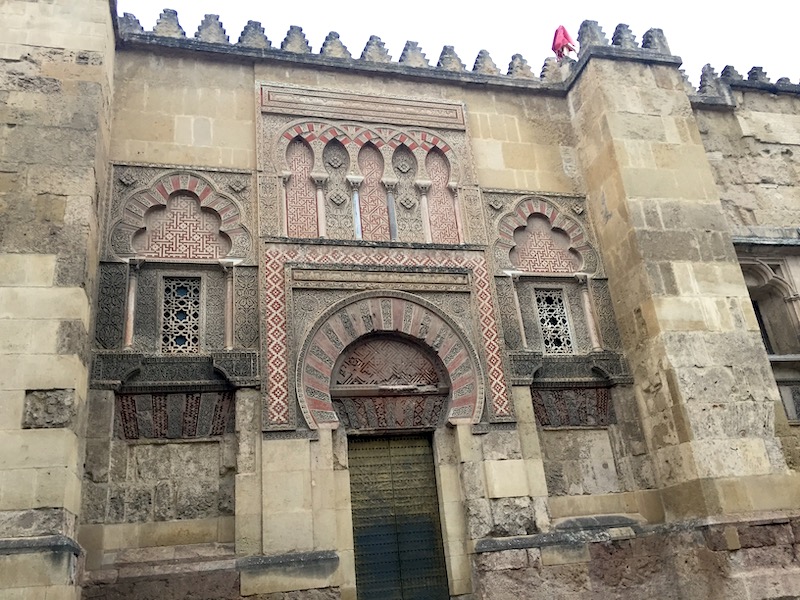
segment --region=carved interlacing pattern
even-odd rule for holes
[[[287,146],[286,158],[291,174],[285,186],[288,233],[289,237],[311,238],[318,235],[316,200],[316,188],[310,176],[313,167],[314,159],[311,148],[301,140],[296,139]]]
[[[264,416],[265,428],[284,428],[292,425],[289,419],[290,407],[289,400],[286,287],[284,265],[288,262],[304,262],[314,264],[342,264],[380,266],[456,267],[471,269],[474,300],[474,309],[480,328],[483,355],[487,368],[491,417],[501,420],[512,417],[513,413],[509,400],[489,275],[483,253],[454,253],[437,251],[413,253],[355,248],[281,247],[267,246],[264,253],[264,296],[263,317],[265,324],[265,356],[268,386]],[[390,304],[381,301],[380,311],[384,314],[392,309]],[[472,408],[466,405],[462,416],[470,416]]]
[[[235,296],[235,337],[236,345],[241,348],[257,348],[259,334],[258,311],[258,289],[257,268],[235,268],[234,274]]]
[[[437,370],[432,361],[413,345],[407,342],[394,339],[381,338],[367,340],[353,348],[342,362],[335,376],[335,385],[400,385],[404,384],[437,385],[439,381]]]
[[[323,163],[328,176],[325,187],[327,236],[332,239],[354,239],[354,230],[352,204],[352,189],[346,178],[350,165],[350,157],[344,146],[338,140],[333,140],[326,145],[323,151]]]
[[[128,278],[128,265],[116,263],[103,263],[100,268],[97,312],[95,334],[96,341],[99,346],[106,349],[112,349],[119,346],[122,339],[125,316],[125,302]]]
[[[358,165],[364,179],[359,188],[359,197],[362,238],[366,240],[374,240],[378,241],[390,239],[390,233],[386,190],[382,182],[384,166],[383,158],[375,146],[371,144],[365,144],[358,155]]]
[[[590,427],[607,426],[616,422],[609,388],[579,388],[577,389],[547,390],[533,390],[532,394],[534,413],[540,425],[544,427]]]
[[[200,204],[192,194],[178,194],[169,198],[165,207],[153,207],[145,216],[145,229],[134,236],[132,245],[136,255],[149,258],[199,260],[212,260],[225,257],[231,249],[230,240],[225,236],[220,234],[221,219],[216,212],[201,209]]]
[[[404,396],[376,397],[351,397],[337,398],[333,404],[337,415],[348,431],[353,430],[416,429],[425,429],[434,428],[442,423],[447,401],[447,395],[409,395]]]
[[[562,290],[544,289],[537,289],[535,293],[538,316],[544,343],[544,352],[550,354],[571,354],[574,350],[567,311]]]
[[[496,278],[495,284],[497,292],[498,307],[503,328],[504,341],[508,349],[518,350],[523,348],[521,333],[519,330],[519,321],[516,310],[516,304],[513,295],[514,293],[512,281],[507,277]]]
[[[513,265],[521,270],[534,273],[575,273],[579,267],[578,263],[569,250],[570,242],[567,236],[552,229],[547,217],[531,216],[528,220],[526,228],[515,231],[514,236],[516,247],[510,251],[510,259]]]
[[[431,180],[431,185],[428,194],[428,202],[432,239],[434,243],[458,244],[460,240],[456,218],[454,196],[448,186],[450,178],[450,168],[446,158],[440,151],[433,149],[426,158],[426,169]]]
[[[218,269],[207,274],[206,279],[206,288],[204,313],[205,321],[205,342],[207,348],[221,348],[225,346],[225,323],[226,303],[225,299],[226,289],[225,274]]]
[[[392,168],[398,182],[395,191],[395,210],[397,217],[398,237],[400,241],[409,242],[424,242],[424,237],[419,205],[419,191],[415,183],[417,172],[417,161],[413,154],[406,145],[400,145],[394,153],[392,160]]]

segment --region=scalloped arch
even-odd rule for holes
[[[549,220],[551,229],[558,229],[568,236],[570,244],[569,249],[579,254],[586,265],[587,254],[594,252],[581,225],[572,219],[564,215],[555,207],[544,199],[536,197],[526,197],[521,200],[512,212],[501,219],[498,225],[499,238],[496,245],[508,254],[516,245],[514,238],[514,233],[518,228],[526,227],[529,217],[539,215]]]
[[[299,120],[290,123],[280,134],[276,146],[276,164],[283,165],[284,170],[288,169],[285,158],[285,147],[294,139],[298,137],[310,144],[318,142],[324,145],[335,139],[347,147],[351,142],[359,148],[369,142],[380,150],[386,145],[393,150],[404,144],[413,152],[422,152],[426,153],[436,147],[443,152],[451,166],[451,179],[456,181],[460,172],[459,162],[451,144],[438,133],[420,129],[408,130],[384,126],[367,127],[356,124],[336,124],[324,121]]]
[[[122,216],[112,225],[110,245],[114,253],[121,258],[128,258],[136,256],[132,241],[136,234],[146,228],[146,214],[152,209],[162,207],[166,209],[169,198],[182,193],[190,195],[198,202],[199,209],[213,211],[220,219],[219,232],[230,238],[230,249],[224,258],[245,258],[249,255],[252,245],[251,236],[242,221],[242,212],[235,200],[219,192],[209,180],[195,173],[187,171],[175,171],[156,178],[149,186],[136,190],[125,200],[122,211]]]
[[[372,333],[401,333],[429,347],[442,361],[451,381],[448,415],[449,422],[478,422],[483,412],[485,391],[484,377],[476,351],[468,339],[452,321],[437,308],[423,299],[409,293],[382,290],[356,294],[336,304],[323,314],[311,330],[298,356],[296,374],[296,390],[299,403],[308,426],[313,429],[324,427],[335,428],[339,424],[330,396],[330,383],[332,371],[340,354],[354,341]]]

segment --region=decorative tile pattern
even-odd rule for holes
[[[305,143],[299,139],[295,139],[288,146],[286,152],[286,159],[291,175],[288,180],[285,187],[288,233],[289,237],[310,238],[317,237],[318,229],[316,203],[316,188],[310,176],[313,167],[314,157],[311,148]]]
[[[430,150],[426,159],[426,169],[432,182],[428,195],[428,201],[432,239],[433,243],[456,244],[461,243],[456,219],[454,197],[448,186],[450,182],[450,167],[443,153],[437,149]]]
[[[292,425],[289,418],[289,399],[286,294],[284,266],[287,262],[301,262],[315,264],[341,264],[383,266],[435,266],[467,268],[471,270],[475,303],[474,312],[477,316],[483,345],[482,352],[486,364],[490,405],[490,417],[495,420],[512,419],[513,413],[506,381],[490,279],[483,253],[456,253],[443,251],[401,252],[391,249],[308,247],[284,247],[267,245],[264,254],[264,286],[265,356],[267,371],[267,404],[264,423],[266,428],[284,428]],[[381,303],[382,315],[389,308]],[[461,410],[462,416],[470,407]]]
[[[358,163],[359,169],[364,178],[359,188],[359,200],[362,234],[364,240],[390,240],[389,220],[386,190],[382,182],[384,166],[383,158],[375,145],[368,143],[361,148],[358,157]]]
[[[578,388],[576,389],[544,390],[532,390],[533,406],[536,419],[542,427],[603,427],[617,422],[614,412],[609,388]]]
[[[140,257],[164,259],[203,260],[215,260],[225,257],[230,251],[231,244],[227,236],[220,235],[221,218],[214,212],[201,210],[199,201],[191,195],[178,194],[169,198],[165,207],[156,207],[147,212],[145,219],[145,229],[134,236],[132,244],[135,254]]]

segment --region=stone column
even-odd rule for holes
[[[133,346],[134,327],[138,286],[138,274],[142,261],[129,260],[128,283],[126,298],[124,332],[123,345],[125,349],[129,349]]]
[[[5,106],[18,108],[0,115],[4,143],[0,149],[0,197],[4,224],[0,250],[0,410],[0,595],[18,598],[79,598],[77,561],[80,550],[75,538],[81,505],[87,410],[90,335],[98,266],[99,207],[103,206],[108,185],[110,110],[114,46],[111,11],[106,0],[29,2],[22,0],[8,0],[2,4],[2,33],[0,41],[0,92]]]
[[[461,204],[458,192],[458,187],[454,182],[447,185],[453,196],[453,204],[454,212],[460,245],[463,244],[465,240],[463,225],[462,221]]]
[[[774,408],[778,395],[728,230],[714,180],[680,73],[680,60],[670,56],[662,33],[647,32],[652,46],[638,63],[607,43],[597,25],[586,22],[581,53],[582,67],[568,94],[586,184],[590,217],[598,236],[624,346],[634,377],[639,412],[668,519],[800,507],[800,486],[788,471],[774,432]]]
[[[360,209],[359,190],[360,186],[363,181],[363,176],[347,176],[347,179],[351,186],[352,190],[352,206],[353,210],[354,232],[355,239],[359,240],[362,239],[362,230],[360,214]]]
[[[291,172],[282,172],[279,177],[281,181],[280,189],[281,193],[281,205],[283,212],[283,233],[287,238],[289,235],[289,225],[288,218],[289,220],[287,202],[286,186],[291,176]]]
[[[432,236],[428,203],[427,193],[431,186],[431,182],[426,180],[418,180],[416,185],[420,192],[420,206],[424,239],[425,243],[432,243]]]
[[[324,185],[328,178],[327,173],[311,173],[311,177],[316,187],[317,218],[318,228],[318,233],[319,237],[323,238],[327,237],[326,210],[325,204]]]
[[[383,183],[387,191],[387,207],[389,219],[390,237],[391,241],[396,241],[398,238],[397,222],[395,206],[395,196],[398,180],[393,178],[384,178]]]
[[[575,275],[580,287],[584,316],[587,324],[587,328],[593,352],[601,352],[603,349],[598,328],[597,321],[592,302],[589,287],[589,275],[584,273],[578,273]]]

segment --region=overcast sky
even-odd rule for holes
[[[663,28],[673,54],[681,56],[690,81],[697,86],[702,65],[710,63],[719,73],[725,65],[733,65],[744,77],[752,66],[763,66],[772,82],[786,76],[794,83],[800,83],[800,64],[797,47],[797,24],[800,17],[800,1],[776,0],[742,4],[739,10],[733,2],[620,0],[607,2],[583,0],[557,0],[533,2],[514,0],[487,0],[483,2],[451,2],[447,0],[407,0],[403,2],[308,0],[257,3],[250,0],[118,0],[118,11],[136,14],[146,31],[151,30],[164,7],[176,9],[182,26],[189,37],[193,36],[205,13],[219,14],[231,42],[236,42],[247,20],[261,21],[274,47],[279,47],[290,25],[301,25],[314,52],[318,52],[328,32],[337,31],[353,56],[359,57],[369,36],[375,34],[383,40],[393,60],[397,61],[407,40],[417,41],[434,66],[444,45],[451,45],[470,71],[480,48],[488,50],[495,63],[505,72],[513,54],[522,54],[537,75],[550,51],[554,30],[562,23],[575,39],[580,23],[585,19],[597,20],[610,40],[617,23],[628,23],[639,43],[646,29],[653,27]]]

